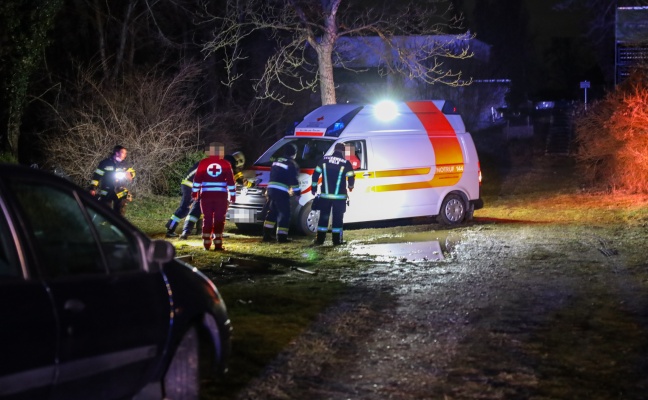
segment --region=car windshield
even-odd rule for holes
[[[292,137],[285,138],[277,142],[260,157],[255,164],[257,166],[271,166],[276,159],[284,155],[285,146],[291,143],[297,146],[297,155],[295,159],[300,168],[315,168],[317,162],[333,144],[334,140],[323,138],[307,138]]]

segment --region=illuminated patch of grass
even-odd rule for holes
[[[178,206],[180,201],[180,197],[152,196],[148,197],[136,197],[132,202],[127,205],[126,212],[126,218],[132,223],[150,236],[158,235],[162,233],[166,232],[165,225],[168,220]]]

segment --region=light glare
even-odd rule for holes
[[[396,104],[390,101],[383,101],[377,104],[376,104],[374,113],[377,119],[384,121],[389,121],[395,118],[398,114]]]

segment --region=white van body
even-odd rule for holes
[[[322,106],[310,113],[295,127],[294,134],[281,139],[262,155],[252,167],[244,171],[248,186],[237,188],[237,202],[229,207],[228,219],[238,225],[263,223],[262,209],[272,161],[283,153],[283,146],[290,142],[298,147],[297,162],[301,168],[299,179],[302,196],[295,202],[292,215],[295,227],[307,234],[315,234],[319,213],[311,211],[311,177],[316,163],[323,155],[332,153],[334,144],[340,142],[355,149],[355,187],[349,195],[349,203],[344,218],[344,223],[351,223],[437,215],[439,222],[452,225],[471,218],[473,211],[484,206],[480,197],[481,175],[478,157],[472,138],[465,130],[463,120],[452,105],[442,100],[430,100],[394,103],[387,110],[381,105],[361,105],[343,104]]]

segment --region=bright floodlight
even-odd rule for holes
[[[374,112],[375,116],[380,120],[384,121],[388,121],[394,119],[398,114],[396,104],[390,101],[383,101],[377,104],[376,104]]]

